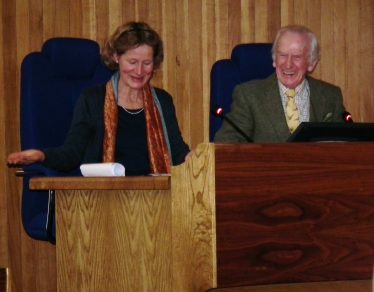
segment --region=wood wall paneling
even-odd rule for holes
[[[42,21],[43,31],[43,40],[45,40],[58,35],[55,32],[55,21],[54,23],[55,17],[55,11],[56,1],[43,1]],[[41,45],[41,44],[42,43],[38,44]]]
[[[203,90],[203,85],[201,76],[203,75],[202,52],[202,1],[198,0],[188,0],[191,13],[189,15],[189,45],[186,44],[186,51],[189,69],[189,85],[187,86],[188,90],[188,102],[182,103],[186,106],[182,109],[191,113],[191,114],[188,118],[189,129],[190,133],[190,144],[196,145],[205,139],[202,131],[195,126],[196,120],[191,116],[200,117],[199,121],[204,115],[203,111],[204,109],[203,103],[205,98],[202,95]],[[191,47],[191,49],[187,48]]]
[[[280,11],[281,15],[281,26],[288,25],[286,24],[294,23],[293,19],[294,13],[293,0],[281,0],[281,7]]]
[[[203,110],[203,117],[202,121],[209,121],[210,105],[209,94],[210,96],[210,88],[205,84],[210,84],[210,73],[211,67],[216,59],[216,46],[215,42],[216,38],[215,33],[215,23],[214,0],[204,1],[202,8],[203,19],[202,20],[202,49],[201,53],[202,63],[202,77],[201,77],[203,86],[202,91],[198,95],[202,100],[204,109]],[[209,122],[203,123],[204,133],[209,133]]]
[[[228,46],[231,48],[235,46],[237,44],[241,42],[241,2],[239,1],[230,1],[228,7],[228,19],[229,23],[228,28],[228,39],[229,41]]]
[[[82,35],[86,38],[92,39],[96,39],[96,25],[95,4],[95,0],[82,0],[82,11],[84,12],[80,17],[82,24]]]
[[[163,87],[172,94],[180,126],[185,140],[193,147],[208,140],[209,123],[210,68],[216,60],[229,57],[233,47],[240,42],[271,42],[278,27],[297,22],[310,26],[320,38],[322,59],[313,76],[324,79],[341,87],[346,107],[353,115],[355,121],[374,122],[373,67],[374,2],[370,0],[198,0],[78,0],[74,1],[24,0],[8,1],[2,0],[0,6],[1,17],[0,50],[0,99],[0,160],[2,164],[0,195],[0,263],[7,263],[11,270],[11,279],[15,291],[27,291],[28,287],[46,287],[50,284],[40,284],[41,277],[21,276],[29,275],[36,262],[46,263],[34,269],[37,274],[43,272],[45,278],[54,260],[53,247],[27,238],[21,226],[20,216],[21,180],[14,177],[14,171],[6,169],[5,158],[9,152],[19,150],[19,71],[21,62],[27,53],[40,49],[44,41],[52,37],[62,36],[83,37],[95,40],[102,44],[119,24],[132,20],[148,21],[163,37],[165,49],[165,61],[153,81],[155,85]],[[51,286],[55,280],[55,274],[51,272]],[[42,256],[44,248],[48,250],[47,256]],[[10,246],[9,257],[7,247]]]
[[[7,212],[7,199],[6,188],[7,174],[5,171],[1,171],[0,178],[0,244],[0,267],[6,267],[8,263],[8,243]],[[6,149],[5,136],[5,117],[6,113],[5,108],[5,99],[1,97],[5,96],[4,87],[4,57],[3,46],[0,46],[0,149],[0,161],[1,165],[5,165],[5,153],[4,149]],[[0,29],[0,44],[4,44],[3,29]],[[0,1],[0,15],[3,16],[3,5]]]
[[[359,4],[360,0],[354,0],[352,1],[346,1],[347,16],[346,21],[347,35],[346,50],[347,52],[346,59],[349,60],[349,70],[346,77],[347,79],[347,91],[352,93],[352,98],[346,100],[346,103],[349,108],[352,108],[352,112],[353,116],[357,116],[358,112],[359,104],[355,108],[355,101],[359,102],[360,98],[359,94],[360,79],[361,75],[360,68],[360,63],[364,61],[359,58],[354,58],[353,56],[360,56],[360,29],[361,31],[360,22],[360,8]]]
[[[110,18],[108,17],[109,13],[109,6],[108,1],[96,0],[95,1],[95,11],[94,11],[96,18],[96,41],[101,45],[103,45],[105,41],[112,32],[109,29],[109,20]]]
[[[333,56],[334,60],[334,68],[335,66],[334,74],[336,71],[335,78],[335,82],[343,88],[345,88],[347,83],[346,82],[346,70],[347,66],[345,61],[347,57],[346,52],[346,48],[341,44],[345,44],[346,26],[346,21],[345,23],[346,15],[346,8],[345,1],[335,0],[334,5],[334,32],[333,36],[334,40],[333,44],[334,44],[333,50],[334,52]],[[321,64],[325,62],[324,57],[321,61]]]
[[[190,102],[187,98],[189,91],[190,82],[189,67],[190,62],[188,58],[189,51],[194,48],[185,45],[190,43],[190,37],[188,16],[190,12],[189,1],[185,0],[178,2],[178,9],[176,6],[175,16],[176,14],[176,25],[174,30],[175,32],[173,42],[177,37],[175,57],[176,63],[176,91],[170,93],[174,96],[175,100],[174,100],[177,113],[179,113],[178,118],[181,130],[184,135],[184,138],[188,141],[191,139],[189,126],[189,116],[180,113],[188,111]],[[186,111],[182,110],[186,107]],[[168,56],[169,59],[172,56]]]
[[[5,160],[7,149],[15,148],[19,140],[17,135],[11,133],[18,133],[18,123],[17,119],[18,107],[18,101],[15,97],[17,94],[17,50],[15,32],[16,24],[15,19],[16,7],[14,1],[2,1],[1,5],[2,9],[1,31],[2,41],[0,46],[0,50],[2,54],[1,59],[2,68],[0,69],[1,91],[1,110],[0,108],[1,121],[0,125],[2,134],[1,153],[1,157],[2,173],[4,180],[0,187],[0,197],[2,204],[6,202],[6,212],[1,212],[0,220],[3,220],[0,224],[1,228],[0,232],[8,232],[5,234],[0,234],[1,242],[1,265],[4,267],[12,267],[16,270],[20,271],[22,258],[19,253],[12,254],[10,247],[13,245],[19,249],[20,245],[19,234],[17,233],[20,220],[18,209],[19,195],[16,181],[11,171],[6,170]],[[15,218],[15,226],[9,226],[12,218]],[[21,286],[23,281],[18,281]],[[15,227],[14,231],[11,227]]]
[[[241,41],[242,43],[246,43],[253,42],[254,38],[254,28],[252,24],[252,22],[254,18],[255,13],[254,12],[254,2],[252,1],[242,0],[241,3],[241,13],[240,17],[241,27]]]
[[[374,120],[374,115],[373,111],[374,105],[374,88],[370,80],[370,78],[373,82],[374,62],[374,25],[373,21],[374,17],[374,10],[372,1],[368,0],[362,0],[360,3],[361,8],[360,11],[361,12],[360,19],[361,19],[360,26],[361,32],[360,30],[361,39],[359,44],[360,48],[360,52],[362,63],[360,66],[361,80],[367,80],[367,85],[365,81],[364,86],[359,86],[359,90],[358,94],[360,98],[358,113],[363,121],[370,120]]]

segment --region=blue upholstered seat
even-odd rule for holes
[[[21,149],[37,148],[37,149],[61,145],[64,141],[72,119],[73,109],[82,89],[101,83],[105,83],[110,78],[111,73],[102,62],[100,56],[100,48],[96,42],[88,39],[70,38],[54,38],[46,41],[40,52],[34,52],[27,55],[24,59],[21,66]],[[47,176],[58,175],[65,175],[38,165],[24,167],[26,175],[24,177],[22,203],[22,219],[25,230],[33,239],[55,241],[53,203],[53,193],[37,191],[30,191],[28,187],[29,180],[34,174]],[[73,175],[79,173],[76,171],[68,175]]]
[[[232,50],[231,59],[225,59],[217,61],[213,66],[211,72],[211,88],[210,105],[211,109],[210,120],[210,141],[213,141],[214,136],[222,124],[221,118],[213,116],[212,112],[218,107],[222,107],[225,113],[229,112],[232,99],[232,94],[234,87],[238,84],[255,79],[262,79],[267,77],[275,71],[272,65],[271,50],[272,44],[264,43],[265,44],[256,43],[252,44],[239,44]]]

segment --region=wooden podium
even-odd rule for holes
[[[229,145],[201,144],[196,150],[196,155],[185,164],[172,168],[172,176],[107,178],[33,178],[30,184],[32,189],[56,189],[57,267],[57,291],[205,291],[212,288],[263,284],[363,279],[371,279],[374,259],[374,143],[344,143],[322,144],[263,144]]]

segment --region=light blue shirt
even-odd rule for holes
[[[299,111],[299,118],[300,122],[309,122],[310,116],[310,91],[308,82],[305,78],[304,81],[299,85],[295,88],[296,95],[295,96],[295,102],[297,107]],[[286,113],[286,107],[288,99],[287,95],[285,94],[286,92],[289,88],[285,87],[278,79],[279,90],[282,101],[283,108]]]

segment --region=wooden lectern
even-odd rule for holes
[[[371,279],[374,260],[374,143],[296,144],[198,145],[196,155],[185,164],[172,168],[172,176],[107,178],[35,178],[31,180],[31,189],[56,189],[57,267],[57,279],[58,291],[205,291],[211,288],[279,283],[366,279]]]

